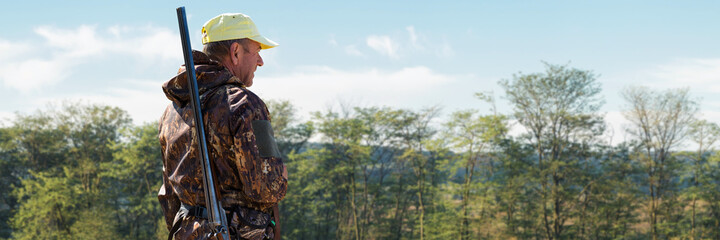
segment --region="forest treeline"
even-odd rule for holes
[[[287,194],[281,205],[282,231],[286,239],[698,239],[720,239],[720,157],[713,147],[720,137],[720,128],[716,123],[698,119],[699,105],[686,89],[655,90],[642,87],[628,87],[622,91],[624,117],[631,123],[627,130],[631,140],[617,144],[607,142],[607,124],[599,110],[603,103],[596,73],[563,65],[546,64],[545,72],[516,74],[498,82],[505,91],[500,95],[513,109],[507,113],[497,112],[493,94],[477,93],[477,105],[490,106],[489,112],[471,109],[451,113],[442,118],[439,107],[412,110],[389,107],[345,107],[313,113],[308,121],[301,121],[293,103],[280,100],[268,101],[276,137],[288,167],[289,185]],[[161,183],[162,163],[156,123],[133,125],[128,113],[116,107],[81,103],[65,103],[31,114],[19,114],[0,129],[0,238],[17,239],[167,239],[167,231],[156,196]],[[509,134],[510,129],[523,129],[521,134]]]

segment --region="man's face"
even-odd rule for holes
[[[264,63],[259,53],[261,49],[261,45],[257,42],[253,41],[248,41],[247,47],[246,51],[241,44],[235,43],[232,45],[237,45],[237,47],[233,46],[231,47],[232,55],[232,69],[230,69],[234,76],[240,79],[243,84],[247,87],[251,87],[253,83],[254,73],[259,65],[261,67]]]

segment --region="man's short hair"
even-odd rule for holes
[[[235,39],[212,42],[207,43],[204,45],[203,52],[209,56],[212,61],[222,62],[222,60],[230,54],[230,49],[233,43],[237,43],[243,48],[244,52],[249,53],[248,46],[250,39],[246,38],[240,39]]]

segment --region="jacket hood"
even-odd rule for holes
[[[227,84],[232,84],[244,86],[242,82],[231,74],[226,68],[219,63],[211,60],[206,54],[200,51],[193,50],[192,55],[195,68],[195,72],[198,85],[198,92],[200,96],[207,91],[216,87]],[[190,94],[185,65],[182,65],[179,70],[177,75],[163,84],[162,88],[167,98],[172,101],[181,105],[184,105],[190,101]]]

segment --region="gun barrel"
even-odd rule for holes
[[[188,83],[191,93],[191,105],[193,110],[197,137],[201,152],[203,177],[203,187],[205,195],[206,205],[208,212],[208,222],[215,231],[215,234],[219,234],[225,240],[229,239],[229,235],[227,229],[227,222],[224,211],[217,197],[212,170],[208,153],[201,107],[200,103],[197,83],[192,55],[192,51],[187,22],[186,15],[184,6],[177,8],[177,14],[182,44]]]

